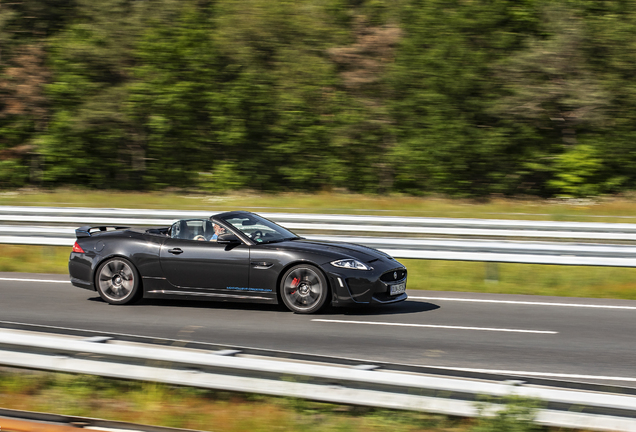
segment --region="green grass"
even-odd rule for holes
[[[48,191],[27,189],[16,191],[7,191],[0,193],[0,205],[62,206],[103,207],[200,210],[219,211],[234,209],[250,209],[256,211],[281,211],[318,213],[365,214],[446,217],[466,217],[565,221],[636,222],[636,197],[632,196],[599,198],[594,200],[555,200],[494,198],[487,201],[478,201],[429,197],[414,197],[395,195],[366,195],[339,193],[302,194],[298,193],[268,194],[249,192],[217,194],[178,192],[153,192],[143,193],[66,189]]]
[[[18,272],[41,273],[68,274],[68,263],[71,247],[38,246],[16,245],[2,245],[0,252],[0,272]]]
[[[498,263],[493,263],[421,260],[399,260],[410,270],[407,285],[409,289],[512,294],[576,297],[629,299],[636,300],[636,268],[595,267]],[[486,280],[488,265],[497,268],[498,276],[496,280]]]
[[[409,271],[408,289],[494,293],[540,295],[575,297],[636,299],[636,269],[627,268],[561,266],[518,264],[487,264],[480,262],[468,262],[400,259]],[[29,272],[67,274],[68,257],[70,252],[70,247],[53,247],[4,245],[0,253],[0,272]],[[497,269],[498,277],[496,281],[486,281],[486,266],[493,266]]]
[[[531,423],[533,409],[524,401],[512,401],[508,409],[496,419],[465,419],[425,413],[370,408],[312,402],[293,398],[263,396],[172,386],[162,384],[119,380],[83,375],[43,372],[24,372],[17,369],[5,369],[0,372],[0,406],[11,409],[45,412],[71,416],[83,416],[161,426],[220,432],[268,432],[272,431],[307,432],[490,432],[515,430],[519,432],[549,430],[535,426]]]

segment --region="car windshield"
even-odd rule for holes
[[[254,214],[246,213],[232,214],[226,216],[220,219],[257,243],[270,243],[300,238],[292,232],[266,219]]]

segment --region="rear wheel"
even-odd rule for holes
[[[111,304],[125,304],[130,303],[138,299],[141,295],[140,284],[140,279],[137,271],[131,262],[123,258],[116,257],[108,260],[101,264],[97,271],[96,281],[96,285],[98,292],[102,299]]]
[[[329,289],[326,279],[320,270],[311,265],[302,264],[293,267],[286,272],[282,279],[280,289],[281,297],[286,307],[295,313],[302,313],[307,314],[316,312],[323,307],[329,296]]]

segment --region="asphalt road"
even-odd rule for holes
[[[96,293],[73,287],[64,275],[0,273],[0,321],[34,324],[166,338],[342,357],[389,362],[503,372],[508,371],[567,380],[601,382],[636,387],[636,301],[421,291],[409,291],[410,300],[399,304],[367,309],[329,309],[318,315],[295,315],[277,306],[233,303],[148,300],[129,306],[112,306],[102,301]]]

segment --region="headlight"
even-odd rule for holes
[[[373,268],[357,260],[353,259],[342,259],[331,262],[331,266],[332,265],[336,267],[349,269],[366,270],[372,270]]]

